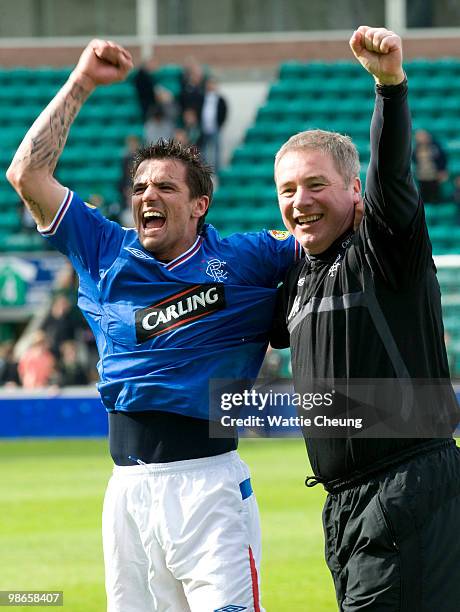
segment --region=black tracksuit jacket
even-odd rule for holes
[[[325,253],[307,257],[289,272],[280,294],[271,342],[275,348],[291,345],[294,388],[299,392],[307,392],[314,380],[363,379],[378,380],[411,379],[415,381],[444,380],[439,396],[433,392],[423,408],[432,411],[432,418],[436,420],[440,401],[452,414],[456,409],[456,402],[450,382],[442,319],[440,293],[423,207],[411,174],[411,126],[407,82],[395,86],[377,86],[375,106],[371,127],[371,159],[367,175],[364,200],[365,214],[359,229],[341,236]],[[427,442],[427,437],[343,438],[310,438],[305,434],[310,461],[316,477],[321,480],[347,479],[358,473],[372,470],[373,466],[389,464]],[[398,394],[386,408],[399,412]]]

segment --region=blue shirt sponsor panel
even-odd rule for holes
[[[290,265],[301,255],[298,243],[284,232],[266,232],[236,234],[222,239],[214,227],[205,224],[203,232],[186,252],[170,262],[161,262],[142,247],[135,229],[128,229],[108,220],[69,190],[52,224],[41,232],[59,250],[68,256],[78,274],[80,282],[78,303],[95,335],[100,357],[98,367],[100,378],[98,388],[107,410],[135,411],[158,410],[209,419],[208,391],[210,379],[252,379],[256,377],[265,354],[273,312],[276,288]]]

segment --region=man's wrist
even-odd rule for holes
[[[403,70],[401,72],[395,75],[389,75],[384,77],[380,77],[374,76],[375,81],[377,86],[396,86],[401,84],[406,80],[406,76]]]
[[[87,97],[96,89],[97,85],[93,79],[84,73],[72,71],[69,77],[68,82],[72,85],[78,85],[83,91],[87,93]]]
[[[407,78],[404,78],[404,80],[397,84],[391,85],[376,83],[375,90],[377,94],[385,98],[394,98],[404,94],[407,92]]]

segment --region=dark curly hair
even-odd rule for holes
[[[186,169],[186,174],[185,179],[190,192],[190,197],[193,199],[204,195],[209,197],[209,202],[208,211],[212,201],[213,191],[212,172],[211,167],[205,164],[201,158],[198,150],[195,145],[185,145],[173,139],[165,139],[161,138],[156,142],[139,148],[134,155],[131,170],[132,180],[139,166],[144,160],[153,159],[171,159],[179,161],[183,163]],[[197,232],[200,233],[203,227],[207,212],[198,220]]]

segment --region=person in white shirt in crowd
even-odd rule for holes
[[[227,103],[218,90],[218,83],[215,77],[209,77],[206,82],[200,117],[201,129],[200,150],[206,162],[211,165],[217,175],[220,169],[220,133],[227,116]]]

